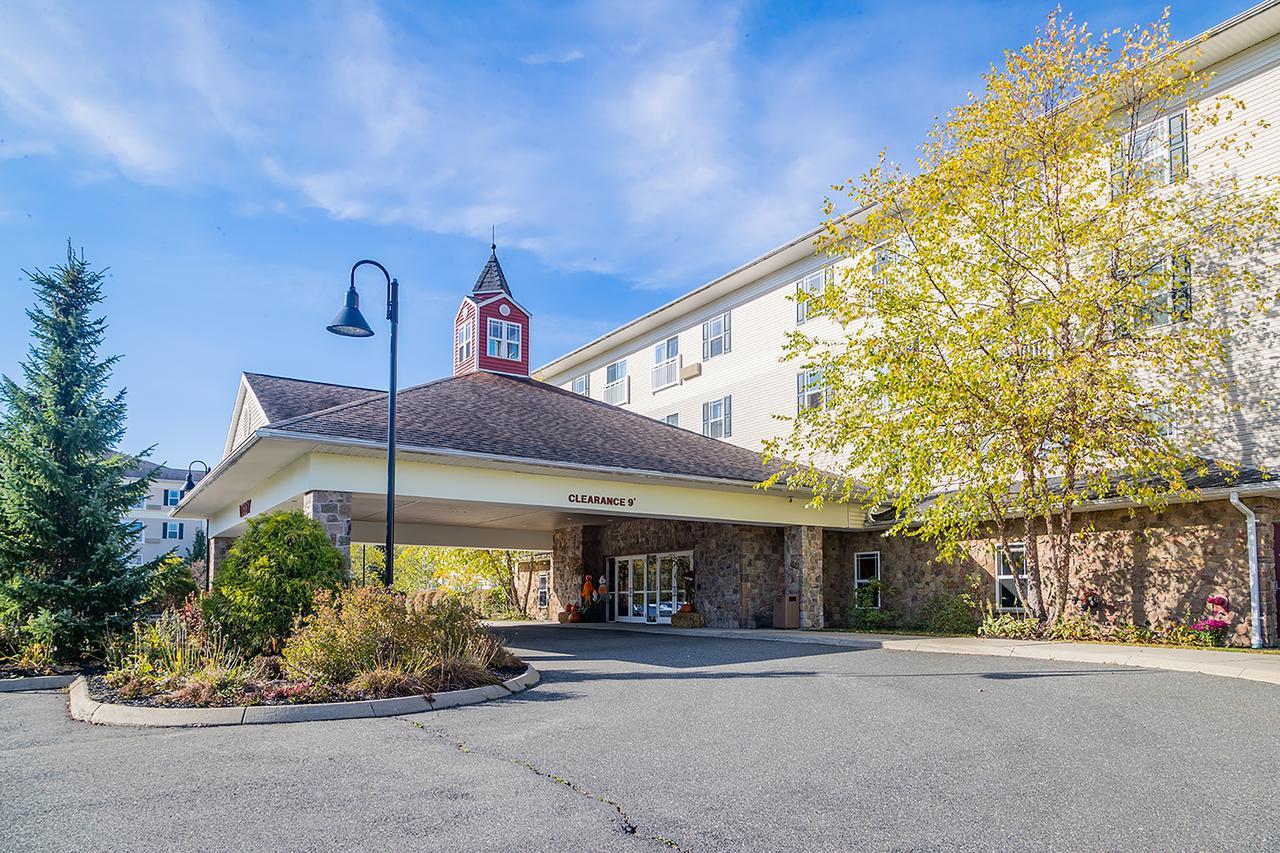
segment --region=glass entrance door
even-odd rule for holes
[[[615,578],[613,613],[617,621],[669,624],[672,615],[685,602],[684,579],[692,564],[692,552],[637,555],[613,558]]]

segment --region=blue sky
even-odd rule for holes
[[[385,388],[385,335],[362,341],[329,336],[323,328],[340,305],[350,263],[365,256],[383,261],[402,282],[401,375],[405,385],[448,373],[452,312],[487,258],[491,224],[515,295],[534,313],[532,356],[536,366],[816,225],[828,185],[864,170],[882,146],[907,159],[935,116],[964,98],[991,62],[1029,40],[1051,2],[639,2],[341,3],[3,3],[0,10],[0,317],[0,371],[15,377],[26,350],[27,269],[59,263],[69,237],[96,265],[110,267],[105,307],[111,326],[106,351],[123,355],[115,380],[129,390],[128,450],[157,445],[155,459],[174,465],[220,456],[238,375],[247,370]],[[1151,21],[1165,3],[1114,0],[1067,5],[1096,29]],[[1188,37],[1247,7],[1248,1],[1173,3],[1174,33]],[[381,316],[382,289],[371,276],[362,289],[371,322]]]

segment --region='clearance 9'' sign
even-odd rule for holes
[[[635,506],[636,498],[607,495],[570,493],[567,501],[572,504],[621,508],[629,508]]]

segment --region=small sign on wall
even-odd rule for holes
[[[251,511],[251,499],[243,502],[239,505],[239,517],[243,518],[249,515]]]
[[[617,496],[593,494],[568,494],[568,503],[599,506],[618,507],[633,507],[636,502],[635,498]]]

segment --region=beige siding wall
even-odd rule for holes
[[[568,389],[574,377],[589,373],[590,397],[604,399],[606,365],[622,357],[627,360],[631,391],[624,407],[657,419],[677,412],[681,427],[700,432],[703,402],[732,395],[733,443],[756,450],[767,437],[783,433],[787,426],[774,416],[795,414],[796,365],[781,362],[786,332],[796,328],[795,303],[789,299],[796,281],[829,261],[813,255],[778,272],[752,281],[708,306],[676,317],[654,332],[624,340],[607,353],[575,367],[547,376],[545,380]],[[1280,467],[1280,325],[1280,305],[1269,310],[1232,336],[1228,356],[1232,411],[1217,420],[1217,443],[1206,451],[1254,466]],[[1247,49],[1213,67],[1214,81],[1203,99],[1224,93],[1244,99],[1248,119],[1266,119],[1272,126],[1259,134],[1246,162],[1232,165],[1243,176],[1280,174],[1280,36]],[[732,351],[703,363],[701,375],[655,392],[650,383],[654,344],[676,334],[685,367],[701,362],[702,321],[726,310],[732,313]],[[1193,139],[1191,160],[1203,168],[1212,162],[1211,145],[1225,127]],[[811,321],[807,331],[831,329],[830,321]],[[1265,263],[1280,264],[1280,251],[1261,259]],[[1268,288],[1275,307],[1274,283]]]
[[[238,420],[234,428],[232,441],[229,450],[233,450],[241,445],[251,437],[256,430],[266,425],[268,420],[251,392],[246,391],[243,406]]]

